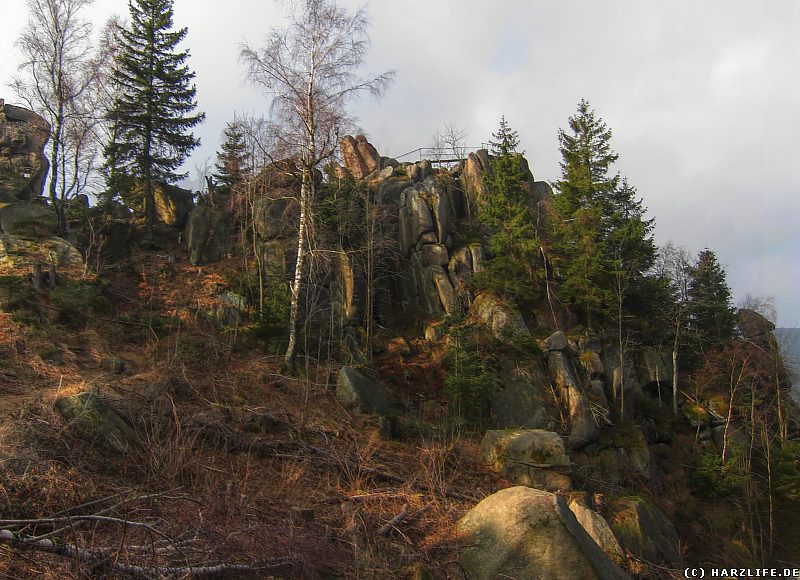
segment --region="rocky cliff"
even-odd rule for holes
[[[41,195],[49,166],[49,162],[43,152],[44,147],[50,136],[50,126],[42,117],[33,112],[23,108],[7,104],[0,98],[0,203],[6,204],[28,199]]]

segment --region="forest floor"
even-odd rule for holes
[[[123,268],[103,275],[104,299],[76,313],[73,305],[43,289],[26,295],[23,305],[0,314],[0,508],[4,518],[32,521],[16,530],[30,537],[47,535],[56,525],[35,520],[62,518],[61,541],[78,549],[70,554],[15,549],[0,543],[0,578],[115,577],[138,566],[141,573],[156,577],[173,573],[180,577],[221,565],[237,565],[223,574],[229,577],[313,577],[423,578],[423,572],[442,577],[460,578],[454,523],[482,497],[509,485],[479,464],[476,435],[442,426],[433,404],[425,417],[418,405],[406,409],[410,423],[420,427],[404,442],[381,439],[379,418],[348,413],[335,399],[337,365],[306,360],[299,378],[282,374],[280,352],[265,352],[263,340],[250,339],[244,331],[219,330],[208,317],[214,295],[240,267],[235,259],[212,267],[192,267],[178,250],[174,262],[152,254],[135,254]],[[55,400],[89,390],[111,404],[133,429],[140,444],[120,451],[90,436],[56,412]],[[405,383],[415,385],[408,397],[435,396],[438,358],[412,344],[410,352],[384,354],[377,367],[404,374]],[[59,270],[59,276],[77,287],[84,272],[77,268]],[[5,268],[4,274],[22,278],[31,270]]]

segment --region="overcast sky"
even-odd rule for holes
[[[449,122],[465,129],[471,146],[488,140],[502,113],[518,132],[536,179],[555,180],[560,176],[557,133],[585,97],[613,131],[612,145],[620,157],[615,168],[628,177],[657,221],[657,242],[671,240],[696,252],[709,246],[725,266],[736,301],[748,293],[775,298],[780,326],[800,326],[800,194],[800,147],[797,143],[800,120],[800,3],[796,0],[672,0],[668,2],[633,0],[571,1],[376,0],[366,6],[371,18],[372,47],[365,71],[396,70],[396,81],[382,102],[363,100],[352,106],[363,129],[381,154],[394,156],[431,143],[433,131]],[[204,143],[183,169],[190,171],[215,157],[221,131],[235,113],[265,113],[268,101],[245,83],[237,55],[242,41],[258,46],[271,27],[282,25],[282,13],[273,3],[244,0],[175,0],[175,25],[190,27],[184,46],[191,50],[190,66],[197,72],[198,102],[208,119],[198,132]],[[0,97],[15,102],[9,84],[20,58],[13,43],[27,19],[25,0],[5,0],[0,19]],[[128,14],[124,0],[95,0],[90,17],[98,26],[111,14]],[[341,0],[342,5],[354,10],[361,3]]]

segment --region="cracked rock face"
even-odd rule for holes
[[[43,151],[50,135],[50,126],[41,116],[24,108],[6,104],[0,98],[0,203],[12,203],[29,200],[42,194],[44,184],[49,167],[49,163]]]

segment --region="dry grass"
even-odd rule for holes
[[[144,557],[131,546],[152,541],[108,526],[85,527],[63,537],[88,550],[107,551],[122,561],[146,565],[203,560],[253,563],[270,556],[290,556],[290,565],[268,572],[279,577],[304,578],[352,577],[383,578],[409,577],[424,568],[437,577],[452,577],[455,551],[452,535],[453,524],[477,500],[503,484],[480,471],[473,442],[450,437],[398,442],[379,439],[377,422],[371,417],[352,417],[338,405],[329,387],[336,368],[312,363],[308,379],[281,376],[279,358],[264,356],[251,349],[237,349],[204,318],[232,262],[211,273],[179,263],[170,267],[156,283],[146,276],[143,256],[135,256],[131,267],[111,275],[108,287],[117,320],[93,320],[89,328],[72,330],[53,324],[45,331],[22,327],[0,312],[0,350],[8,354],[0,372],[0,403],[20,394],[0,428],[0,505],[5,516],[38,518],[122,492],[151,494],[179,488],[182,499],[152,500],[134,514],[156,524],[169,538],[193,538],[190,550],[179,556]],[[100,392],[134,429],[142,446],[126,455],[110,453],[85,440],[54,411],[54,398],[87,390]],[[101,577],[103,572],[78,561],[0,547],[0,577],[75,578]],[[440,363],[416,349],[412,361],[387,361],[381,372],[400,372],[406,362],[410,400],[438,398]],[[43,362],[35,353],[54,342],[65,351],[59,367]],[[144,316],[181,321],[162,331],[130,323]],[[126,361],[127,372],[116,376],[100,367],[100,359],[115,355]],[[33,389],[22,390],[21,378]]]

